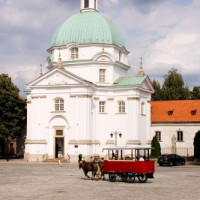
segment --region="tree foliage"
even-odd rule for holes
[[[152,147],[151,153],[151,157],[156,157],[160,156],[161,152],[161,150],[160,143],[159,143],[156,135],[155,135],[152,140],[151,143],[151,149]]]
[[[152,85],[155,91],[156,92],[152,94],[152,100],[156,101],[161,100],[162,100],[162,94],[161,87],[158,81],[154,80],[153,79]]]
[[[164,82],[162,86],[163,87],[160,87],[158,81],[156,84],[156,81],[153,81],[152,85],[153,85],[155,92],[152,96],[152,100],[156,101],[159,100],[183,100],[190,99],[190,90],[185,86],[184,81],[182,75],[177,71],[178,70],[173,68],[165,75],[164,76]]]
[[[184,85],[184,81],[182,75],[179,73],[178,73],[176,69],[173,69],[169,71],[167,75],[164,76],[164,78],[163,91],[164,99],[167,100],[182,100],[189,99],[190,95],[189,89]]]
[[[192,91],[191,92],[191,99],[200,99],[200,87],[194,87]]]
[[[19,90],[12,82],[10,77],[6,74],[0,74],[0,139],[3,140],[10,138],[17,138],[21,133],[26,123],[25,116],[26,118],[26,114],[25,105],[26,105],[25,100],[20,99],[19,96]]]
[[[200,159],[200,131],[198,131],[195,136],[194,139],[194,144],[193,142],[194,148],[194,158]]]

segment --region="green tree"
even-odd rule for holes
[[[194,148],[194,158],[200,159],[200,131],[198,131],[195,136],[194,139],[194,144],[193,142]]]
[[[155,91],[152,95],[152,100],[155,101],[162,100],[162,92],[161,87],[158,81],[154,80],[153,79],[152,85]]]
[[[191,90],[191,99],[200,99],[200,87],[194,87],[192,92]]]
[[[19,137],[26,123],[26,110],[25,108],[26,104],[25,100],[22,100],[22,98],[19,98],[19,90],[12,82],[10,77],[6,74],[0,74],[0,137],[1,143],[2,143],[11,138],[13,139]]]
[[[152,140],[151,143],[151,149],[152,147],[151,153],[151,157],[156,157],[157,158],[160,154],[161,156],[161,150],[160,143],[159,143],[156,135],[155,135]]]
[[[184,81],[182,75],[176,71],[178,70],[174,68],[168,72],[169,73],[164,76],[164,83],[162,89],[163,95],[162,95],[164,100],[185,100],[190,98],[190,92],[188,88],[184,85]]]

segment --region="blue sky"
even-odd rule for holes
[[[164,74],[174,67],[178,69],[184,77],[185,83],[188,87],[199,86],[200,66],[200,28],[199,24],[200,14],[200,0],[99,0],[99,11],[117,25],[125,39],[127,51],[130,51],[129,59],[131,67],[129,74],[135,75],[139,69],[140,57],[143,57],[143,65],[145,72],[152,79],[158,80],[162,83]],[[80,8],[80,0],[50,0],[46,1],[36,0],[0,0],[0,73],[6,73],[10,75],[14,83],[19,87],[21,91],[26,87],[26,84],[36,78],[39,75],[41,63],[45,67],[47,55],[46,50],[50,47],[50,43],[53,35],[59,25],[70,16],[79,12]]]

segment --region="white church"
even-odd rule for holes
[[[79,153],[89,156],[94,155],[104,156],[101,150],[105,147],[116,146],[149,146],[151,141],[150,120],[151,95],[154,91],[149,79],[144,73],[141,66],[136,76],[131,76],[128,72],[131,67],[128,61],[129,52],[126,48],[124,40],[118,29],[113,23],[98,12],[98,0],[81,0],[81,9],[79,13],[72,16],[60,25],[53,36],[48,52],[47,65],[48,72],[29,83],[25,91],[27,95],[27,135],[25,143],[25,159],[29,161],[42,161],[46,159],[55,159],[61,156],[65,159],[70,155],[71,161],[76,161]]]

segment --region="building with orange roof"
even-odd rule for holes
[[[175,137],[176,147],[176,153],[183,155],[193,155],[193,143],[196,132],[200,129],[200,100],[175,100],[171,101],[151,101],[151,136],[157,135],[159,141],[162,149],[162,153],[174,153],[172,147],[172,138]]]

